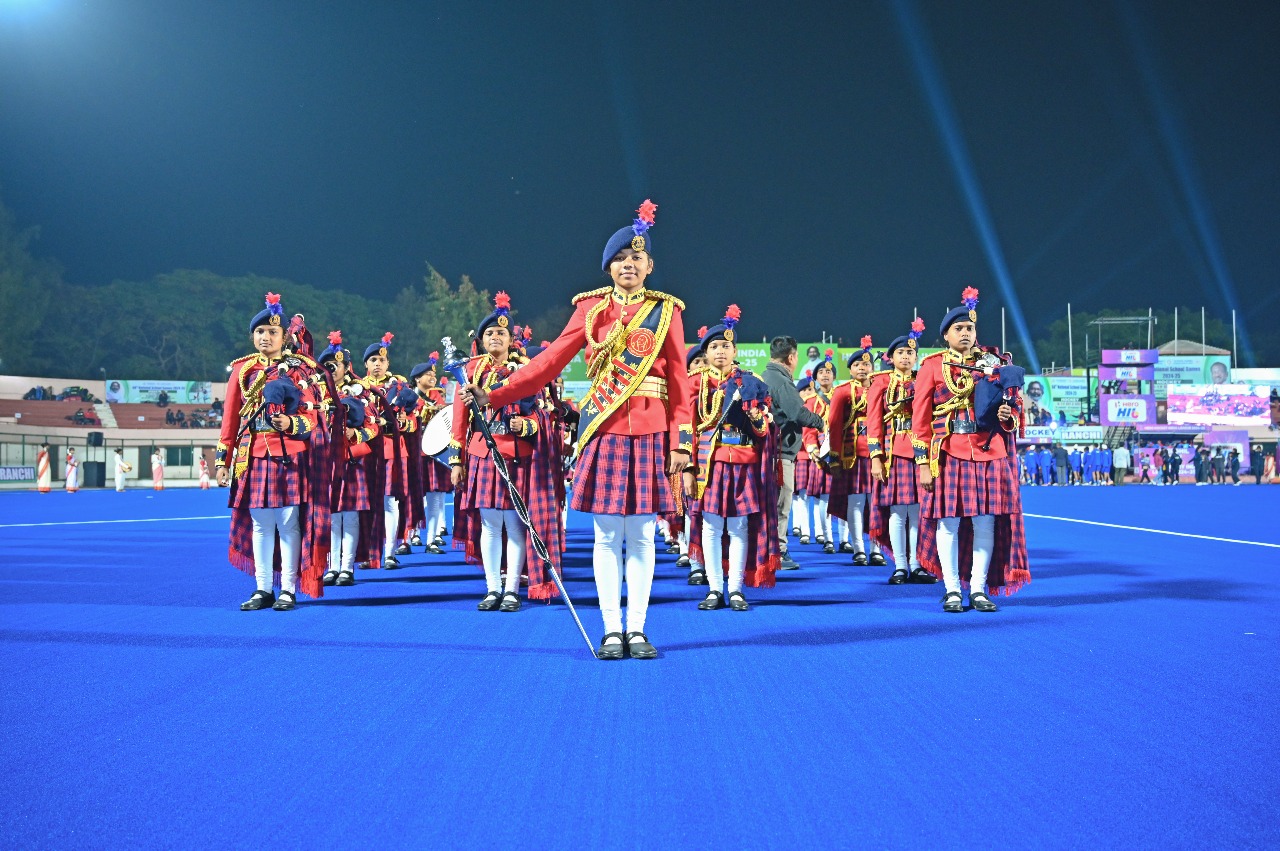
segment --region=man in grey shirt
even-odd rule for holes
[[[807,428],[825,429],[824,419],[806,408],[792,379],[798,360],[798,345],[794,337],[777,335],[771,342],[771,360],[764,372],[763,379],[769,388],[772,399],[772,415],[779,429],[779,443],[783,472],[783,481],[779,496],[779,524],[778,535],[782,553],[781,569],[788,570],[798,569],[798,565],[790,558],[788,544],[788,518],[794,493],[796,457],[802,441],[802,428]]]

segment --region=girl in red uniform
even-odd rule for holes
[[[688,467],[692,448],[689,384],[684,358],[682,302],[672,296],[645,288],[645,281],[654,268],[649,230],[657,206],[646,200],[633,224],[617,231],[605,245],[601,268],[612,278],[612,285],[574,297],[575,313],[559,337],[527,365],[487,390],[471,385],[464,389],[481,403],[504,407],[547,385],[584,348],[592,387],[581,401],[576,464],[570,507],[591,514],[595,531],[594,574],[606,633],[597,654],[602,659],[656,658],[658,652],[643,633],[653,576],[656,514],[676,510],[669,476],[678,476]],[[626,548],[627,622],[625,635],[621,607],[624,542]]]

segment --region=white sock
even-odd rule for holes
[[[277,527],[279,532],[282,573],[282,590],[296,595],[298,573],[300,564],[302,548],[301,544],[300,511],[299,506],[291,506],[274,510],[277,512]]]
[[[961,592],[961,584],[959,574],[959,529],[961,518],[953,517],[937,519],[937,543],[945,587],[947,592]]]
[[[710,566],[706,571],[709,593],[713,591],[723,593],[722,544],[722,537],[725,527],[725,518],[715,513],[703,512],[702,543],[706,564]]]
[[[865,553],[863,512],[867,499],[867,494],[849,494],[848,503],[848,513],[852,536],[852,542],[856,553]]]
[[[826,541],[831,541],[831,520],[828,511],[828,507],[829,495],[825,495],[816,498],[815,515],[814,519],[815,535],[823,535]]]
[[[355,511],[341,512],[342,518],[342,530],[341,571],[346,572],[353,572],[360,536],[360,521],[359,512]]]
[[[479,546],[485,578],[487,592],[497,592],[501,591],[502,531],[504,512],[499,509],[482,509],[479,510],[481,525]]]
[[[507,536],[507,571],[505,591],[518,594],[522,573],[524,572],[527,546],[527,532],[516,511],[513,509],[502,512]]]
[[[624,527],[627,556],[626,567],[627,595],[627,631],[643,633],[654,574],[655,558],[654,533],[656,522],[656,515],[635,515],[625,517]]]
[[[970,593],[979,592],[986,593],[986,581],[994,545],[994,527],[995,519],[994,515],[980,515],[972,518],[973,534],[973,561],[970,588]]]
[[[793,515],[795,519],[795,525],[801,529],[800,533],[802,537],[810,537],[810,528],[808,502],[807,497],[802,493],[796,495],[793,499]]]
[[[747,555],[747,533],[750,517],[744,516],[724,518],[729,537],[729,573],[727,589],[728,594],[742,591]]]
[[[895,505],[890,508],[889,531],[890,539],[895,558],[895,569],[908,570],[909,559],[913,559],[914,550],[908,549],[909,531],[909,518],[907,505]]]
[[[914,503],[907,506],[907,512],[909,520],[909,564],[913,571],[920,567],[917,550],[920,525],[920,507],[918,503]]]
[[[397,497],[384,495],[385,538],[383,558],[384,562],[391,556],[398,545],[397,539],[399,527],[399,506]]]
[[[621,596],[622,566],[622,551],[624,535],[624,517],[620,515],[592,514],[595,537],[593,552],[593,571],[605,633],[622,633]]]
[[[273,585],[274,560],[276,544],[276,509],[262,508],[249,509],[252,521],[252,536],[257,590],[271,593]]]

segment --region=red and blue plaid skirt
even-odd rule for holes
[[[360,460],[347,460],[344,466],[341,484],[341,493],[335,511],[367,511],[373,508],[366,465]],[[381,507],[381,499],[378,506]]]
[[[762,489],[758,464],[734,464],[722,462],[713,462],[710,479],[700,501],[701,511],[725,517],[747,516],[761,512]]]
[[[862,493],[867,495],[873,493],[874,480],[871,473],[871,459],[858,457],[853,468],[839,470],[835,473],[830,475],[830,503],[835,504],[847,499],[849,495]]]
[[[875,504],[884,507],[919,503],[918,468],[912,459],[895,457],[889,467],[889,476],[887,481],[877,484]]]
[[[575,465],[573,486],[569,505],[575,510],[590,513],[624,515],[642,515],[674,512],[675,506],[666,472],[668,439],[666,433],[634,435],[604,433],[588,441]]]
[[[424,493],[451,493],[454,489],[451,483],[450,468],[424,455],[422,459],[422,480]]]
[[[937,519],[947,517],[972,517],[982,515],[1021,514],[1020,494],[1016,473],[1006,459],[985,462],[966,460],[943,453],[940,459],[940,471],[931,493],[921,489],[921,518]]]
[[[236,480],[231,497],[230,507],[241,509],[266,508],[280,508],[301,505],[309,491],[308,458],[306,452],[287,456],[289,463],[284,463],[283,456],[267,457],[251,457],[245,474]]]
[[[514,510],[506,484],[488,455],[482,456],[471,455],[467,458],[465,475],[460,490],[457,508],[461,510],[480,509]],[[518,460],[505,459],[507,470],[520,493],[527,501],[529,497],[531,459],[526,457]]]
[[[796,493],[803,492],[812,497],[819,497],[830,493],[832,476],[814,461],[810,459],[806,461],[798,460],[796,466]]]

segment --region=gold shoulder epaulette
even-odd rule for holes
[[[259,353],[252,353],[238,358],[232,361],[229,365],[233,367],[239,364],[255,358],[259,357]]]
[[[604,297],[608,295],[612,290],[613,286],[607,286],[593,290],[580,293],[573,297],[572,302],[575,305],[581,301],[591,298]]]
[[[880,370],[872,372],[870,378],[874,380],[876,378],[882,376],[888,376],[895,371],[892,369],[885,370]]]
[[[927,355],[920,359],[920,366],[927,360],[940,357],[947,351],[944,349]]]
[[[683,301],[672,295],[655,290],[650,289],[646,289],[646,294],[652,296],[657,299],[667,301],[672,303],[682,311],[686,308]]]
[[[310,356],[300,353],[296,353],[294,356],[311,368],[318,368],[318,363]]]

